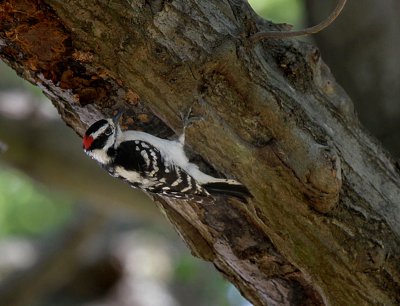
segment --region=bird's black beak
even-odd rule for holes
[[[124,109],[120,109],[115,116],[112,117],[112,121],[113,121],[115,125],[118,125],[118,123],[120,119],[125,111]]]

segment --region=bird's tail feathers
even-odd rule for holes
[[[214,181],[203,184],[202,187],[206,189],[206,191],[215,196],[230,196],[235,197],[242,201],[242,202],[247,203],[247,199],[253,197],[249,191],[245,186],[238,182],[234,180],[224,179],[219,179]]]

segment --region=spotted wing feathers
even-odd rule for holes
[[[210,194],[188,174],[182,169],[167,162],[163,157],[158,149],[146,142],[138,140],[133,140],[124,142],[119,145],[115,155],[114,164],[109,170],[114,176],[118,176],[124,178],[134,187],[140,188],[150,192],[178,198],[205,197],[210,197]]]

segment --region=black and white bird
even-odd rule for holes
[[[199,170],[198,166],[190,162],[184,151],[184,144],[185,138],[184,131],[178,140],[170,140],[162,139],[144,132],[131,130],[122,132],[118,123],[121,113],[113,118],[102,119],[92,124],[87,130],[83,138],[83,148],[86,154],[95,160],[113,176],[122,178],[133,187],[142,189],[148,192],[176,198],[190,198],[198,200],[209,199],[219,195],[236,197],[245,202],[247,197],[251,196],[247,188],[235,180],[212,177]]]

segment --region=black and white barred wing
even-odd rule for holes
[[[139,140],[133,140],[121,143],[116,153],[115,164],[118,165],[115,169],[115,174],[126,179],[133,187],[138,187],[150,192],[178,198],[205,197],[211,197],[207,191],[187,173],[179,167],[168,162],[162,155],[159,150],[147,142]]]

